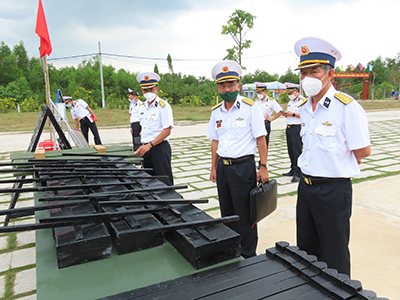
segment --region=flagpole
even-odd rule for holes
[[[50,87],[48,70],[47,55],[45,55],[41,58],[42,62],[42,67],[44,75],[45,83],[46,100],[46,104],[51,110],[53,112],[52,106],[50,102],[51,101],[50,94]],[[50,140],[54,142],[54,146],[56,146],[55,139],[55,135],[54,128],[49,118],[49,124]]]

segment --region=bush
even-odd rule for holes
[[[87,103],[91,109],[95,109],[97,107],[97,103],[94,100],[92,96],[91,91],[87,90],[86,89],[82,87],[78,87],[74,93],[73,94],[72,98],[73,100],[80,99],[84,100]]]
[[[37,97],[33,98],[32,97],[24,99],[20,105],[20,108],[21,112],[35,112],[40,111],[42,107],[45,103],[43,101],[39,101],[39,100]]]
[[[15,98],[3,98],[5,99],[0,99],[0,112],[2,112],[2,113],[15,111],[17,106]]]
[[[290,99],[289,98],[287,94],[288,93],[280,93],[278,97],[278,102],[281,103],[288,103]]]
[[[179,106],[188,106],[192,107],[205,106],[205,104],[201,99],[199,96],[193,95],[191,96],[185,96],[185,97],[180,99],[179,102],[180,103]]]

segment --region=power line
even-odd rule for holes
[[[152,57],[147,57],[128,55],[117,54],[107,53],[102,53],[103,56],[125,58],[143,60],[151,60],[164,61],[168,60],[166,58]],[[87,54],[71,56],[54,58],[48,59],[49,61],[56,60],[72,59],[90,56],[96,56],[99,54],[97,53],[93,53],[91,54]],[[190,59],[174,58],[173,61],[186,61],[184,62],[190,61],[194,62],[197,61],[201,62],[210,61],[218,61],[222,60],[220,58],[216,59]],[[288,54],[293,52],[294,51],[289,51],[287,52],[278,53],[272,54],[268,54],[259,56],[251,57],[243,57],[243,59],[254,59],[273,56]]]

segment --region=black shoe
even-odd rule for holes
[[[282,173],[282,175],[287,176],[293,176],[293,172],[291,169],[290,171],[286,173]]]
[[[291,182],[297,182],[301,179],[300,178],[299,176],[293,176],[293,179],[292,177]]]

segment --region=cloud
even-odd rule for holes
[[[46,16],[53,48],[50,58],[61,57],[98,52],[98,41],[101,42],[102,52],[144,57],[165,58],[171,53],[175,72],[210,77],[211,70],[216,61],[211,59],[222,59],[226,54],[226,49],[232,47],[234,43],[230,36],[221,34],[222,27],[236,8],[244,10],[256,16],[255,25],[248,33],[246,38],[252,40],[251,48],[243,51],[243,65],[247,67],[246,73],[253,72],[257,69],[264,70],[271,74],[277,73],[284,74],[289,67],[293,69],[298,65],[298,59],[293,52],[293,47],[296,41],[305,36],[318,36],[334,44],[341,52],[344,58],[338,63],[346,65],[360,63],[364,65],[378,56],[394,58],[398,51],[392,31],[398,27],[398,20],[388,12],[400,11],[400,2],[396,0],[346,0],[321,1],[317,0],[282,0],[273,2],[262,0],[207,0],[197,1],[193,0],[155,1],[119,0],[110,1],[100,0],[72,0],[68,1],[50,0],[42,0]],[[1,0],[0,5],[0,26],[2,30],[1,39],[11,48],[22,40],[25,44],[29,56],[38,56],[39,39],[34,32],[38,1],[26,0]],[[116,69],[123,68],[134,72],[152,69],[156,62],[161,72],[168,72],[167,61],[133,59],[127,58],[112,58],[104,56],[102,61],[106,64],[112,64]],[[58,67],[65,65],[78,64],[81,59],[52,62]],[[177,59],[197,59],[197,61],[177,61]]]

